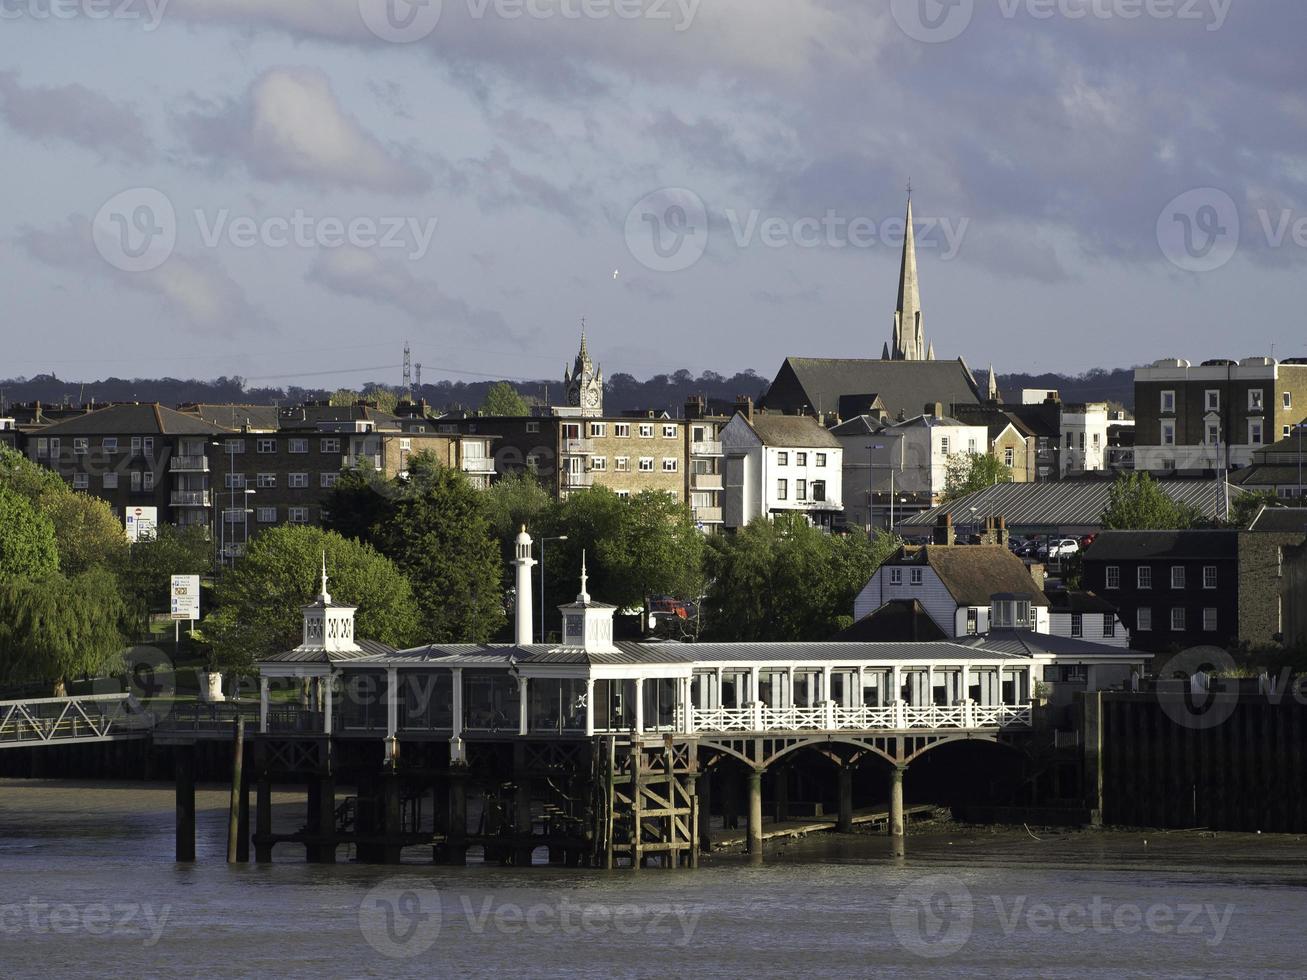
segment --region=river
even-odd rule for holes
[[[885,837],[820,835],[776,849],[759,868],[738,857],[715,857],[700,871],[581,871],[555,868],[441,867],[415,862],[399,867],[306,865],[296,848],[279,849],[276,864],[229,867],[224,862],[226,796],[216,788],[198,792],[198,861],[186,867],[173,863],[173,799],[170,785],[0,781],[0,977],[237,977],[582,976],[586,977],[775,976],[1304,976],[1307,957],[1307,842],[1300,838],[1143,832],[1077,833],[943,826],[909,837],[905,855],[896,857]],[[287,799],[277,819],[285,827],[303,812]]]

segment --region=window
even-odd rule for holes
[[[813,501],[820,502],[825,502],[826,498],[826,482],[823,480],[817,480],[811,482],[811,496]]]
[[[1220,410],[1220,391],[1217,389],[1207,389],[1205,392],[1205,410],[1211,412],[1216,412]]]
[[[88,447],[88,439],[84,437],[75,437],[73,440],[73,451],[75,455],[86,455]]]
[[[606,464],[607,462],[606,457],[599,456],[601,457],[592,457],[590,461],[590,467],[592,471],[597,471],[601,472],[606,471]]]
[[[1171,446],[1175,445],[1175,423],[1172,421],[1163,421],[1161,424],[1161,437],[1162,445],[1167,446]]]
[[[1184,589],[1186,582],[1186,571],[1184,566],[1177,565],[1171,567],[1171,589]]]
[[[152,456],[154,451],[154,441],[153,437],[147,436],[142,438],[142,450],[145,456]]]
[[[401,453],[406,453],[411,451],[412,445],[412,438],[401,438],[399,441],[399,448]]]
[[[224,476],[225,484],[226,489],[242,489],[246,487],[246,476],[242,473],[229,473]]]
[[[589,425],[589,435],[592,437],[606,437],[607,424],[604,422],[591,422]]]
[[[1250,445],[1260,445],[1263,441],[1264,423],[1260,420],[1249,420],[1248,424],[1249,442]]]
[[[1175,390],[1165,390],[1161,392],[1160,409],[1163,414],[1174,414],[1175,410]]]
[[[678,471],[678,460],[675,458],[662,458],[662,468],[663,472],[674,473]]]
[[[815,453],[815,465],[818,467],[825,467],[827,464],[827,454],[823,453]]]
[[[102,439],[102,449],[104,453],[109,454],[117,453],[118,449],[118,439],[115,437],[106,437]]]
[[[259,506],[256,510],[256,521],[259,523],[275,523],[277,519],[277,508],[274,506]]]
[[[276,487],[276,473],[258,473],[256,477],[256,484],[258,488],[265,489]]]
[[[1152,610],[1148,607],[1141,607],[1137,609],[1136,618],[1136,630],[1142,632],[1151,631],[1152,627]]]
[[[288,476],[288,485],[290,488],[297,489],[307,488],[308,484],[308,473],[290,473]]]
[[[1004,465],[1011,469],[1014,465],[1014,450],[1011,446],[1004,449]]]
[[[322,472],[320,475],[320,487],[325,488],[331,488],[335,486],[339,476],[339,472]]]
[[[1070,449],[1074,448],[1074,434],[1069,431],[1066,435],[1066,448]]]
[[[47,438],[42,437],[34,440],[34,454],[36,458],[47,458],[49,455],[49,446]]]
[[[1083,452],[1085,448],[1085,432],[1081,431],[1078,435],[1079,445],[1079,449]]]
[[[783,501],[788,499],[788,480],[784,478],[777,479],[777,499]]]
[[[136,457],[141,455],[142,439],[138,436],[131,437],[130,450],[132,456]],[[58,445],[57,440],[51,440],[52,455],[57,455]]]
[[[893,585],[902,585],[902,568],[898,567],[890,568],[890,583]]]
[[[143,490],[148,492],[154,490],[155,480],[155,475],[153,471],[148,470],[143,472]]]
[[[256,452],[260,454],[275,454],[277,446],[275,438],[260,438],[256,440]]]
[[[949,437],[945,436],[940,439],[941,454],[948,455],[950,452],[950,441]]]
[[[1083,637],[1083,619],[1082,614],[1076,613],[1071,614],[1071,637]]]
[[[1152,582],[1151,567],[1147,566],[1140,566],[1137,570],[1137,588],[1142,589],[1151,589]]]
[[[629,472],[629,457],[623,456],[614,457],[614,469],[619,472]]]
[[[245,439],[226,439],[223,445],[223,452],[227,454],[245,454]],[[136,450],[135,444],[136,440],[133,438],[133,450]]]
[[[620,438],[630,438],[630,423],[614,423],[614,436]]]
[[[776,455],[777,459],[777,465],[782,466],[788,465],[789,461],[789,454],[785,451],[778,451]]]
[[[1263,410],[1264,396],[1264,391],[1261,389],[1249,389],[1248,394],[1248,407],[1250,411],[1257,411],[1259,412]]]
[[[1186,628],[1186,616],[1184,607],[1173,607],[1171,610],[1171,618],[1170,620],[1172,632],[1184,632]]]
[[[308,508],[292,506],[288,508],[288,521],[292,524],[306,524],[308,521]]]
[[[796,500],[801,501],[807,501],[807,481],[803,479],[798,479],[795,481],[796,495]]]
[[[919,586],[923,584],[924,574],[922,568],[912,568],[910,571],[910,583],[914,586]]]
[[[1115,615],[1111,613],[1104,613],[1102,619],[1102,636],[1105,638],[1111,638],[1115,636]]]
[[[103,477],[103,485],[104,489],[116,489],[118,486],[118,473],[106,473]]]
[[[1215,632],[1218,627],[1218,609],[1211,607],[1205,607],[1203,610],[1203,630],[1206,632]]]
[[[796,458],[795,460],[796,466],[807,466],[807,452],[796,452]]]
[[[1120,585],[1120,566],[1111,565],[1106,567],[1106,588],[1111,589],[1119,589]]]
[[[233,508],[225,508],[223,512],[223,519],[226,524],[243,524],[246,516],[244,510]]]
[[[979,609],[970,606],[967,610],[967,616],[966,631],[967,635],[976,635],[978,632]]]
[[[1203,588],[1206,590],[1216,590],[1218,583],[1218,573],[1217,566],[1204,566],[1203,571]]]
[[[1219,422],[1208,422],[1206,425],[1206,437],[1205,442],[1209,445],[1219,445],[1221,441],[1221,428]]]
[[[977,453],[977,444],[975,438],[968,438],[968,452],[973,455]]]
[[[678,427],[673,424],[669,425],[663,425],[662,434],[664,438],[676,438],[678,434]]]
[[[133,471],[130,475],[130,488],[132,492],[140,492],[142,484],[142,475],[140,471]]]
[[[537,421],[528,421],[525,427],[525,431],[529,434],[538,434],[540,431],[540,423]]]
[[[338,454],[340,451],[340,439],[337,437],[328,437],[320,439],[320,453],[325,454]]]
[[[638,468],[640,472],[652,472],[654,469],[654,459],[651,457],[641,457],[638,462]]]
[[[1282,399],[1283,408],[1287,410],[1292,408],[1292,393],[1287,391],[1283,392]]]
[[[77,490],[86,490],[90,484],[87,473],[75,473],[73,476],[73,488]]]
[[[295,454],[302,454],[308,452],[308,440],[305,438],[290,438],[288,448],[289,452]]]
[[[639,437],[644,438],[653,438],[653,426],[650,424],[640,424],[638,431]]]

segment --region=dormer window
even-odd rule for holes
[[[995,596],[992,601],[991,610],[991,624],[992,628],[1017,629],[1032,629],[1032,607],[1029,597],[1021,596]]]

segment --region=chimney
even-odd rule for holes
[[[1029,566],[1030,573],[1036,587],[1041,593],[1044,591],[1046,583],[1046,566],[1041,563],[1035,563]]]
[[[706,396],[700,394],[690,396],[687,400],[685,406],[685,418],[689,420],[701,419],[707,414],[706,401]]]
[[[938,402],[926,403],[924,407],[923,414],[936,418],[940,418],[944,417],[942,403]]]
[[[997,520],[997,543],[1004,547],[1008,547],[1010,540],[1010,533],[1007,528],[1005,516],[1000,515]]]
[[[938,520],[932,538],[932,543],[939,545],[953,546],[956,542],[956,536],[951,513],[945,513]]]
[[[753,400],[750,396],[739,395],[736,400],[736,411],[744,416],[747,422],[752,423],[754,418],[754,409]]]

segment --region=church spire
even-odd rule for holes
[[[997,401],[998,397],[998,387],[995,372],[992,364],[990,364],[988,373],[987,394],[988,401]]]
[[[894,324],[894,341],[892,355],[894,360],[924,360],[927,355],[919,290],[911,189],[909,184],[899,285]]]

